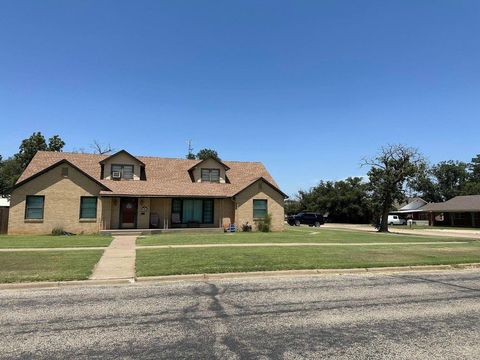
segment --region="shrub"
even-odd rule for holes
[[[267,214],[263,219],[256,220],[256,226],[258,231],[263,232],[270,232],[271,230],[271,224],[272,218],[271,214]]]
[[[63,228],[61,227],[56,227],[52,229],[52,235],[57,236],[65,235],[64,234],[65,232]]]
[[[242,224],[242,231],[244,232],[248,232],[252,231],[252,227],[248,222],[244,224]]]

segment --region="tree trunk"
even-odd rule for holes
[[[385,203],[382,208],[382,214],[380,226],[378,230],[380,232],[388,232],[388,215],[390,211],[390,204],[387,204]]]

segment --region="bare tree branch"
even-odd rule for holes
[[[94,153],[97,154],[103,155],[108,154],[114,151],[114,150],[109,143],[107,146],[103,146],[101,143],[96,140],[93,140],[93,144],[90,145],[90,146],[93,150]]]

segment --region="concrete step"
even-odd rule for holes
[[[117,236],[126,235],[131,236],[148,235],[164,233],[223,233],[225,229],[221,228],[171,228],[169,229],[119,229],[101,230],[100,233],[107,236]]]

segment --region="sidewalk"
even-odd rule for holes
[[[95,267],[93,273],[90,278],[92,280],[121,279],[135,279],[135,246],[136,236],[115,236],[109,247],[105,250],[103,255],[98,263]]]

